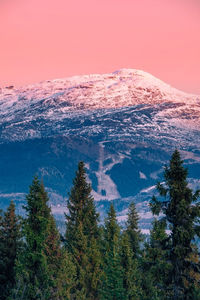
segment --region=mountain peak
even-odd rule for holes
[[[49,80],[19,88],[15,88],[11,86],[0,90],[0,101],[1,111],[0,115],[11,114],[17,109],[27,109],[31,105],[45,105],[48,112],[48,103],[51,108],[51,113],[53,113],[52,106],[56,111],[60,109],[62,113],[76,109],[90,109],[113,108],[132,106],[139,104],[154,104],[166,102],[177,102],[196,103],[198,96],[187,94],[176,89],[167,84],[150,74],[141,70],[131,69],[121,69],[108,74],[99,74],[83,75],[60,79]]]

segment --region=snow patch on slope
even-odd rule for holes
[[[95,172],[98,182],[97,192],[93,191],[93,195],[96,201],[103,200],[109,200],[109,201],[120,198],[120,195],[117,189],[116,185],[110,177],[110,176],[106,174],[107,171],[112,169],[112,168],[115,164],[122,163],[124,156],[120,154],[117,158],[111,155],[106,157],[106,159],[110,159],[110,161],[108,164],[104,165],[105,158],[104,149],[104,145],[105,141],[99,143],[99,167],[97,172]]]

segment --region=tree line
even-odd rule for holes
[[[67,201],[68,212],[65,216],[66,220],[66,230],[64,236],[60,235],[50,208],[48,204],[49,199],[42,181],[35,177],[29,190],[24,207],[26,214],[24,218],[16,215],[14,202],[12,200],[7,210],[0,215],[0,299],[5,300],[87,300],[163,300],[167,299],[178,300],[200,299],[200,260],[197,242],[200,235],[200,206],[199,199],[200,191],[193,192],[188,186],[187,177],[187,170],[183,165],[179,152],[176,150],[164,172],[164,184],[158,183],[157,188],[160,195],[158,199],[154,196],[150,201],[150,205],[154,218],[149,237],[145,240],[138,226],[139,219],[134,202],[130,204],[125,229],[118,225],[115,209],[112,203],[103,225],[99,225],[99,218],[91,192],[91,188],[86,179],[86,173],[83,162],[79,163],[73,185]]]

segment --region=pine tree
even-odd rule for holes
[[[47,204],[48,202],[48,197],[45,191],[43,184],[42,185],[36,176],[31,184],[29,193],[26,198],[27,200],[27,205],[23,207],[28,215],[24,221],[23,229],[25,240],[25,248],[19,259],[17,267],[17,282],[15,290],[13,294],[13,299],[27,299],[31,300],[42,299],[49,299],[50,295],[48,267],[47,262],[47,258],[44,252],[45,250],[45,240],[48,234],[48,228],[50,212],[50,209]]]
[[[188,187],[187,176],[187,169],[183,167],[183,162],[180,157],[180,154],[176,149],[171,158],[169,166],[165,168],[164,176],[165,180],[165,186],[159,183],[157,186],[160,195],[165,197],[164,201],[159,201],[154,197],[151,202],[152,211],[157,214],[158,214],[161,210],[166,217],[166,219],[170,226],[171,234],[170,236],[171,240],[171,246],[170,259],[172,266],[171,278],[172,290],[172,294],[171,299],[177,300],[192,299],[194,298],[195,288],[198,284],[198,280],[196,280],[196,276],[199,272],[199,263],[195,263],[191,258],[193,254],[193,249],[192,245],[196,234],[200,237],[200,228],[199,224],[200,210],[200,203],[196,203],[199,196],[199,190],[195,193]]]
[[[141,287],[141,273],[139,267],[139,262],[137,258],[136,258],[134,254],[131,246],[130,239],[126,231],[122,234],[120,251],[121,261],[121,265],[123,269],[123,285],[126,295],[126,299],[129,300],[136,300],[143,299],[143,293]]]
[[[49,215],[49,221],[47,231],[47,236],[44,242],[45,242],[44,254],[46,255],[47,259],[47,265],[50,282],[50,299],[53,300],[53,299],[58,300],[70,299],[71,290],[74,284],[75,276],[75,268],[71,260],[70,256],[61,244],[60,235],[56,227],[56,225],[53,215]]]
[[[105,223],[104,243],[105,242],[103,257],[104,255],[104,274],[102,280],[102,284],[100,292],[101,297],[99,298],[102,300],[123,300],[127,299],[125,293],[123,285],[123,269],[121,265],[120,256],[120,228],[117,222],[115,210],[113,205],[111,204],[109,213]]]
[[[89,269],[88,267],[90,276],[87,284],[88,288],[88,298],[86,299],[98,300],[99,298],[99,288],[102,271],[102,259],[100,251],[100,243],[101,241],[98,235],[98,238],[92,237],[88,244]]]
[[[138,299],[142,296],[141,283],[140,260],[140,253],[141,255],[140,245],[143,239],[138,225],[139,217],[137,212],[135,206],[134,202],[132,202],[129,207],[128,212],[128,216],[126,224],[126,228],[122,234],[121,245],[121,260],[124,272],[124,286],[128,299]]]
[[[143,240],[142,235],[139,228],[138,224],[139,218],[138,214],[136,210],[134,202],[132,202],[129,207],[128,213],[128,217],[126,225],[126,232],[128,235],[133,253],[135,257],[138,257],[140,253],[140,244]]]
[[[11,201],[9,206],[6,212],[2,216],[0,220],[0,297],[2,300],[7,299],[11,291],[15,284],[15,267],[17,255],[20,250],[22,244],[21,239],[21,224],[20,219],[15,213],[15,206],[13,201]]]
[[[169,240],[166,231],[166,224],[165,220],[160,220],[154,219],[153,223],[153,227],[150,233],[150,238],[149,242],[145,244],[143,256],[143,275],[144,273],[143,282],[143,288],[145,292],[145,296],[144,299],[149,299],[149,297],[153,299],[156,297],[160,299],[168,299],[168,294],[167,289],[169,282],[169,276],[171,265],[168,261],[169,261],[168,252],[169,245],[168,244]]]
[[[83,234],[89,237],[98,237],[98,227],[97,222],[99,217],[96,211],[94,204],[94,200],[91,194],[91,186],[87,183],[85,170],[84,163],[81,161],[78,165],[78,170],[77,170],[75,179],[73,181],[73,186],[71,190],[67,204],[67,209],[68,207],[69,212],[66,216],[66,236],[67,246],[69,250],[73,250],[72,249],[74,237],[74,233],[77,231],[77,227],[81,224],[83,225]]]
[[[48,203],[49,199],[43,184],[35,177],[31,186],[29,194],[27,196],[27,205],[24,207],[27,213],[27,217],[24,221],[23,229],[25,241],[25,245],[24,250],[19,257],[17,264],[17,282],[10,299],[23,300],[30,299],[59,300],[70,299],[71,289],[73,285],[75,270],[71,260],[70,256],[61,245],[60,236],[56,226],[54,218],[51,213]]]
[[[96,211],[93,198],[91,194],[91,186],[87,183],[84,163],[80,161],[76,174],[67,204],[69,212],[66,216],[66,232],[65,237],[67,249],[72,256],[73,261],[76,267],[76,274],[77,280],[73,292],[73,296],[78,299],[98,299],[98,286],[100,281],[101,271],[101,261],[99,247],[98,215]]]

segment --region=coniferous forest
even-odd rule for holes
[[[200,255],[198,247],[198,239],[200,235],[200,191],[193,191],[189,186],[187,180],[188,173],[181,160],[180,153],[176,150],[173,154],[169,163],[164,170],[163,183],[157,183],[157,189],[160,196],[150,199],[150,207],[154,217],[149,237],[143,236],[138,226],[139,219],[134,203],[130,204],[126,225],[123,229],[118,224],[114,207],[111,203],[104,225],[99,222],[99,218],[91,192],[91,186],[87,183],[84,163],[80,161],[67,202],[68,212],[65,216],[66,220],[66,230],[63,236],[59,233],[48,203],[49,199],[42,181],[35,177],[26,198],[25,211],[25,217],[16,215],[14,202],[10,202],[8,209],[0,214],[0,300],[7,300],[107,300],[163,300],[167,299],[178,300],[200,300]]]

